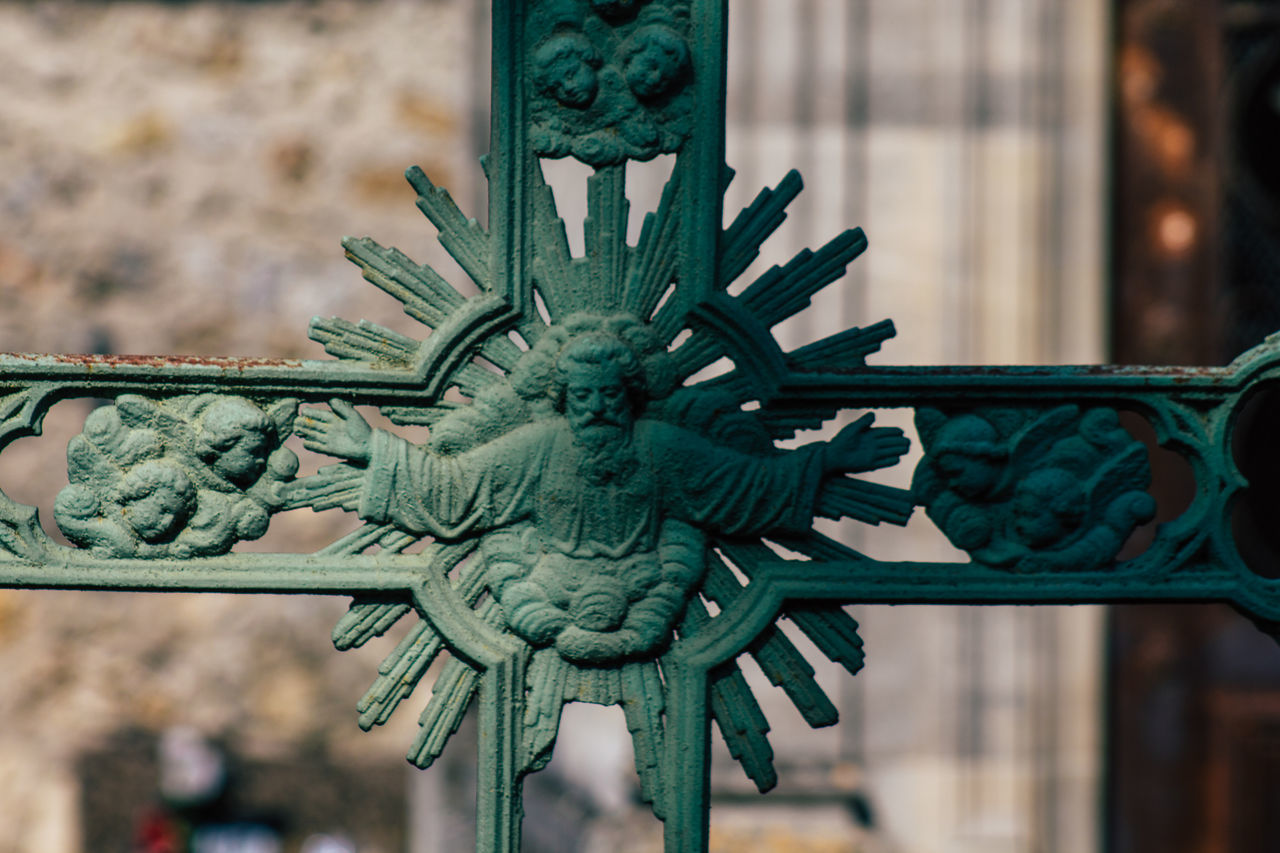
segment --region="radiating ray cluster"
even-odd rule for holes
[[[678,158],[655,211],[646,213],[636,245],[627,243],[626,165],[599,167],[588,180],[583,257],[574,257],[553,194],[537,168],[528,191],[532,240],[531,280],[512,284],[521,294],[500,293],[487,263],[489,236],[416,168],[408,173],[420,207],[440,232],[440,241],[482,291],[468,298],[432,270],[368,239],[349,239],[344,246],[366,279],[402,302],[405,312],[431,331],[420,341],[377,325],[334,319],[313,321],[310,334],[338,359],[420,370],[428,389],[421,405],[387,407],[382,410],[394,423],[447,427],[451,415],[466,411],[473,446],[530,421],[517,403],[496,407],[486,400],[517,398],[494,394],[546,330],[577,311],[624,312],[644,322],[670,352],[679,390],[651,403],[646,413],[745,452],[776,454],[774,442],[820,425],[836,412],[832,403],[806,403],[788,390],[792,376],[818,370],[857,370],[895,331],[889,321],[849,330],[784,353],[770,329],[806,308],[815,294],[836,280],[867,245],[860,229],[846,231],[815,252],[805,250],[785,265],[772,267],[732,296],[730,286],[746,272],[802,187],[798,173],[790,172],[776,188],[763,190],[719,235],[718,277],[711,292],[699,293],[681,279],[680,242],[686,166]],[[537,654],[529,666],[521,764],[524,772],[540,768],[549,758],[566,700],[621,705],[633,739],[643,795],[652,802],[661,786],[664,696],[660,656],[603,667],[580,666],[552,654]],[[673,643],[704,630],[748,590],[758,567],[784,559],[764,541],[709,537],[704,577],[676,626]],[[765,718],[739,666],[731,660],[710,674],[710,710],[733,756],[762,791],[777,783]],[[377,679],[359,703],[361,727],[382,724],[414,689],[446,644],[421,618],[383,662]],[[783,689],[810,726],[835,724],[837,710],[814,678],[814,669],[780,627],[767,628],[747,649],[769,681]],[[452,656],[440,671],[408,757],[424,768],[439,755],[478,689],[478,670]],[[905,491],[841,475],[819,490],[816,512],[827,517],[904,524],[915,504]],[[826,656],[856,674],[864,656],[856,624],[838,604],[799,602],[782,614]],[[473,539],[435,545],[455,590],[481,621],[505,631],[501,606],[486,588],[485,565]],[[352,648],[382,634],[413,609],[404,601],[358,598],[333,631],[338,649]],[[300,482],[293,506],[357,509],[361,471],[340,463]],[[333,553],[402,552],[419,538],[391,527],[369,524],[330,547]],[[805,559],[861,560],[856,551],[811,531],[805,535],[771,538],[803,558],[792,562],[802,572]],[[727,357],[731,368],[707,380],[690,379],[709,365]],[[443,435],[434,449],[451,452]]]

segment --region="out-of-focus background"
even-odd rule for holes
[[[728,162],[738,171],[725,204],[730,214],[796,166],[808,185],[760,263],[769,266],[856,223],[866,228],[872,247],[811,311],[781,328],[791,344],[891,316],[899,329],[878,363],[1224,362],[1280,326],[1280,2],[1236,0],[731,0]],[[415,163],[482,219],[485,193],[477,159],[487,148],[487,8],[471,0],[339,0],[183,3],[0,0],[0,350],[322,356],[304,334],[312,314],[366,318],[417,336],[412,322],[342,259],[341,235],[366,235],[453,272],[401,175]],[[760,798],[721,748],[715,758],[712,845],[716,851],[1264,853],[1280,834],[1280,654],[1271,640],[1222,607],[858,608],[869,664],[856,679],[829,665],[818,676],[842,710],[839,727],[811,732],[778,692],[756,677],[782,777],[777,792]],[[434,853],[469,849],[472,754],[466,725],[440,765],[420,774],[402,761],[415,724],[410,708],[370,735],[356,729],[354,706],[388,647],[337,654],[327,636],[345,602],[327,599],[0,591],[0,853]],[[527,851],[657,851],[660,827],[636,802],[627,735],[618,709],[570,706],[552,765],[527,783]],[[48,511],[65,478],[64,450],[91,404],[70,401],[49,414],[44,437],[23,440],[0,456],[0,489]],[[837,535],[884,559],[933,559],[954,554],[922,516],[904,532],[843,527]],[[282,515],[259,548],[310,548],[332,539],[341,518]],[[1163,513],[1177,513],[1186,473],[1165,458],[1155,478]],[[555,186],[566,209],[576,204],[570,169]]]

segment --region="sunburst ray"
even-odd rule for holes
[[[788,608],[785,615],[812,641],[827,658],[843,666],[851,675],[855,675],[862,669],[865,657],[862,640],[858,632],[858,624],[839,604],[810,604]]]
[[[895,336],[896,330],[892,321],[887,319],[867,327],[847,329],[787,353],[787,360],[795,369],[809,371],[821,370],[830,371],[848,370],[866,366],[866,358],[879,350],[883,342]]]
[[[773,763],[773,749],[767,737],[769,725],[741,671],[733,662],[712,670],[709,694],[711,712],[732,757],[738,761],[744,772],[763,794],[777,785],[777,773]]]
[[[668,290],[675,280],[678,266],[678,246],[680,234],[683,173],[682,159],[677,159],[670,178],[664,188],[657,210],[646,214],[623,291],[622,309],[642,319],[651,318]]]
[[[569,664],[552,649],[543,649],[533,655],[526,678],[528,689],[525,708],[524,727],[519,765],[525,773],[542,769],[549,760],[557,735],[563,707],[566,700],[566,687],[571,674]]]
[[[650,662],[635,662],[626,664],[621,673],[622,705],[627,727],[632,737],[635,764],[639,780],[642,800],[650,803],[659,819],[665,819],[666,809],[662,794],[669,789],[664,783],[662,758],[665,738],[663,723],[665,704],[662,683],[657,664]]]
[[[489,236],[475,219],[466,217],[446,190],[433,184],[418,166],[408,169],[405,176],[418,194],[417,205],[439,231],[438,240],[482,291],[493,291],[493,282]]]
[[[588,215],[584,223],[584,247],[587,274],[581,278],[590,289],[580,295],[577,304],[607,306],[611,311],[621,304],[631,248],[626,243],[627,226],[630,206],[626,196],[626,163],[599,168],[588,180]]]
[[[829,659],[842,665],[853,675],[862,668],[864,658],[863,645],[857,630],[857,622],[839,605],[814,603],[790,606],[783,612],[819,649]],[[717,545],[749,580],[761,562],[775,562],[782,559],[763,543],[747,543],[718,540]]]
[[[564,288],[564,295],[579,291],[577,280],[580,268],[574,266],[563,219],[558,214],[552,189],[546,182],[541,168],[530,170],[532,180],[530,199],[533,209],[531,220],[534,239],[533,272],[545,305],[552,318],[560,316],[565,312],[560,287]],[[537,311],[529,313],[536,318]],[[541,326],[541,317],[536,323]]]
[[[419,620],[391,653],[380,664],[378,677],[357,703],[358,723],[366,731],[387,721],[400,702],[412,692],[427,669],[443,648],[443,638],[424,620]]]
[[[886,522],[901,526],[907,523],[915,508],[915,499],[911,491],[882,484],[845,476],[836,476],[827,480],[820,489],[815,509],[818,515],[833,519],[849,518],[869,524],[876,525]]]
[[[370,238],[346,238],[343,243],[347,258],[361,267],[365,279],[402,303],[405,313],[432,329],[437,328],[465,301],[465,297],[429,266],[417,264],[397,249],[383,247]]]
[[[357,704],[357,709],[360,713],[359,724],[365,729],[384,724],[403,700],[413,692],[431,664],[444,648],[443,638],[424,620],[420,619],[401,642],[380,664],[378,677]],[[469,606],[474,606],[484,589],[483,570],[477,566],[468,565],[461,570],[454,586],[462,600]],[[459,543],[443,546],[440,558],[440,570],[447,572],[475,549],[472,543]]]
[[[767,737],[770,728],[766,718],[736,662],[730,661],[713,669],[709,674],[709,703],[712,715],[732,756],[762,793],[776,786],[777,776],[773,763],[773,752]],[[708,625],[712,618],[702,600],[695,596],[688,604],[681,633],[694,633]]]
[[[419,768],[426,769],[437,759],[458,727],[477,690],[480,673],[457,657],[450,657],[445,663],[433,687],[431,698],[419,721],[420,729],[408,753],[408,760]]]
[[[744,290],[740,298],[749,311],[769,328],[808,307],[812,296],[842,276],[850,262],[863,252],[868,246],[864,232],[859,228],[852,228],[834,238],[817,251],[803,250],[784,266],[773,266]]]
[[[336,623],[332,633],[333,645],[339,650],[346,650],[362,646],[374,638],[382,635],[412,609],[409,604],[397,601],[387,601],[365,598],[354,599],[349,609]]]
[[[799,171],[793,169],[787,173],[777,187],[762,189],[750,205],[741,211],[728,228],[724,229],[721,240],[718,286],[724,290],[743,273],[758,256],[761,246],[786,218],[786,209],[804,187]]]
[[[327,353],[341,359],[369,362],[391,367],[408,367],[412,365],[420,345],[418,341],[377,324],[365,321],[354,323],[335,317],[326,319],[318,318],[312,321],[309,331],[309,336],[324,346]]]
[[[785,635],[775,627],[770,627],[747,649],[770,682],[783,690],[810,726],[822,727],[838,723],[838,711],[814,678],[815,671]],[[708,571],[704,591],[722,610],[741,595],[744,589],[719,555],[712,552],[709,556]]]
[[[419,720],[420,729],[408,753],[409,761],[423,769],[431,765],[439,756],[458,727],[478,688],[479,672],[461,659],[455,656],[446,661],[433,687],[431,697]],[[477,617],[491,626],[502,627],[502,611],[493,598],[485,598],[475,610]]]

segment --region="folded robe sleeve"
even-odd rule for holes
[[[494,441],[457,456],[438,455],[384,431],[374,430],[358,508],[359,517],[377,523],[390,523],[409,532],[452,539],[496,529],[533,516],[542,474],[555,445],[556,424],[535,424],[520,428]],[[764,534],[770,532],[803,532],[811,527],[817,493],[823,476],[821,446],[811,446],[784,453],[762,456],[748,455],[714,444],[686,430],[650,421],[637,429],[649,433],[640,438],[641,451],[657,482],[659,510],[663,516],[681,519],[710,532],[732,535]]]
[[[750,456],[712,443],[688,431],[665,425],[655,425],[654,440],[649,443],[653,470],[659,472],[664,498],[664,512],[712,532],[728,535],[758,535],[773,532],[801,533],[812,527],[816,497],[823,478],[822,445],[811,445],[775,455]]]
[[[532,512],[537,483],[546,449],[545,430],[525,428],[458,456],[439,455],[385,431],[375,430],[370,439],[370,460],[363,481],[358,509],[360,518],[377,523],[390,523],[409,532],[451,539],[501,527],[528,516]]]

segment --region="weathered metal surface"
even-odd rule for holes
[[[1248,488],[1235,459],[1237,417],[1253,390],[1280,378],[1280,341],[1271,340],[1225,368],[1009,367],[875,367],[865,360],[895,333],[887,320],[784,353],[769,331],[838,279],[867,244],[857,229],[733,289],[801,187],[793,173],[722,227],[721,199],[732,173],[723,162],[724,4],[713,0],[531,3],[497,0],[489,229],[481,229],[417,168],[406,173],[422,209],[480,293],[466,297],[436,273],[368,239],[346,241],[347,256],[430,332],[415,339],[369,323],[316,318],[310,332],[334,361],[201,359],[154,356],[0,356],[0,445],[36,432],[53,402],[72,397],[109,397],[67,449],[71,481],[53,516],[76,548],[55,544],[28,508],[0,495],[0,586],[184,591],[299,592],[352,595],[352,606],[333,631],[338,649],[361,645],[402,619],[417,620],[358,705],[362,728],[384,723],[447,651],[408,758],[425,768],[440,754],[472,700],[480,704],[479,850],[518,850],[521,778],[549,760],[566,701],[621,705],[632,736],[642,794],[665,823],[668,851],[707,849],[710,723],[714,720],[743,771],[764,791],[777,781],[767,723],[734,660],[749,653],[814,727],[835,723],[835,708],[777,622],[785,617],[825,655],[856,674],[864,660],[856,624],[840,606],[852,602],[1044,603],[1149,600],[1229,600],[1262,620],[1280,620],[1280,582],[1250,570],[1232,542],[1232,509]],[[957,563],[875,561],[812,530],[814,516],[903,525],[918,505],[971,560]],[[1120,426],[1121,410],[1147,418],[1162,447],[1186,458],[1198,485],[1192,503],[1133,555],[1123,546],[1154,513],[1147,451]],[[911,489],[888,488],[855,475],[897,464],[909,444],[866,413],[831,440],[784,452],[778,443],[849,408],[915,407],[924,452]],[[233,544],[261,535],[276,512],[310,509],[354,512],[364,524],[316,554],[236,554]],[[572,256],[540,159],[567,154],[590,164],[584,255]],[[672,177],[634,246],[627,242],[626,164],[662,152],[676,154]],[[338,462],[302,478],[283,440],[292,432]],[[396,425],[428,425],[431,439],[421,447],[369,424],[354,406],[375,406]],[[733,369],[708,380],[693,377],[723,357]],[[769,542],[802,556],[784,561]]]

